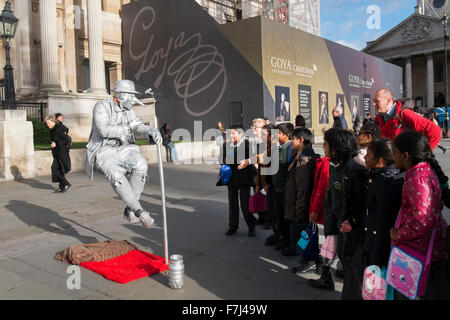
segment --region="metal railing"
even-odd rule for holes
[[[25,110],[26,112],[27,118],[35,119],[37,120],[44,121],[44,119],[48,113],[48,107],[47,103],[40,103],[16,102],[16,109],[19,110]],[[6,104],[4,100],[0,100],[1,109],[2,109],[6,108]]]

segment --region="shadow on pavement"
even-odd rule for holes
[[[77,222],[71,219],[61,217],[57,212],[50,209],[19,200],[10,200],[8,204],[4,207],[16,215],[23,222],[30,226],[34,226],[43,230],[57,234],[74,237],[84,244],[98,242],[97,238],[80,234],[74,227],[76,225],[90,232],[96,233],[101,236],[110,240],[112,239],[105,235],[101,234],[96,231],[81,225]]]
[[[10,169],[15,181],[31,186],[33,188],[49,190],[54,190],[56,189],[51,186],[53,185],[43,183],[37,180],[28,178],[27,179],[23,178],[22,174],[19,169],[15,166],[11,166],[11,168]]]

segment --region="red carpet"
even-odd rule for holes
[[[79,265],[81,266],[105,277],[105,278],[122,284],[158,273],[168,269],[168,265],[164,265],[164,258],[141,251],[137,250],[132,250],[126,254],[107,260],[100,262],[83,262]]]

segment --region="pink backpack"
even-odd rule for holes
[[[266,211],[266,196],[259,192],[260,193],[256,193],[250,197],[249,204],[249,209],[250,213],[257,213]]]
[[[422,296],[426,290],[427,282],[430,270],[431,259],[436,233],[437,227],[433,230],[427,254],[426,256],[420,252],[403,245],[392,247],[388,265],[386,281],[398,291],[410,299],[414,299],[418,296]],[[398,230],[402,214],[400,210],[395,227]]]
[[[364,300],[393,300],[393,289],[386,281],[386,267],[381,268],[377,265],[373,265],[365,268],[363,281],[363,285],[362,296]]]

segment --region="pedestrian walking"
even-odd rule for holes
[[[53,193],[64,193],[72,186],[65,177],[66,174],[71,171],[71,160],[69,154],[69,142],[67,136],[67,129],[52,116],[47,116],[44,120],[47,126],[50,130],[50,136],[51,146],[53,161],[51,169],[52,175],[52,182],[59,183],[59,188]]]

